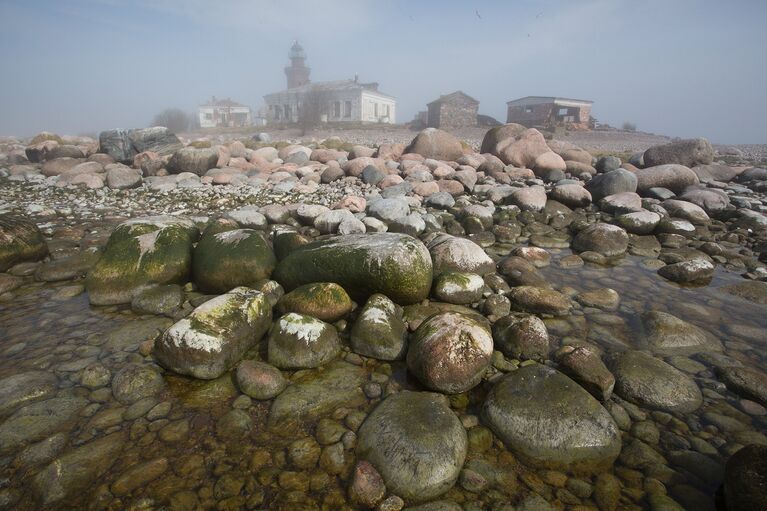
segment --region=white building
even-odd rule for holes
[[[289,54],[291,66],[285,68],[288,89],[264,96],[267,109],[267,120],[273,124],[282,124],[297,123],[304,120],[332,123],[354,122],[395,124],[396,120],[396,98],[378,91],[378,83],[361,83],[356,79],[311,83],[309,79],[310,69],[304,65],[305,53],[302,47],[296,41]]]
[[[251,111],[249,107],[228,99],[218,99],[214,96],[210,102],[199,106],[198,111],[200,128],[230,127],[241,127],[250,126],[252,122],[251,117]]]

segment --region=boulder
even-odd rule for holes
[[[233,367],[242,357],[247,350],[254,346],[269,329],[272,317],[271,308],[264,293],[243,287],[238,287],[225,294],[215,297],[196,308],[190,315],[171,326],[154,345],[154,354],[159,363],[171,371],[203,379],[215,379]]]
[[[193,252],[192,263],[193,278],[203,292],[215,294],[223,293],[238,286],[254,287],[260,281],[269,278],[277,263],[274,253],[259,231],[248,229],[236,229],[215,233],[204,233]]]
[[[699,184],[698,176],[686,166],[676,164],[663,164],[665,165],[652,166],[642,169],[637,170],[635,174],[637,181],[636,192],[644,195],[652,188],[665,188],[672,191],[677,194],[681,194],[688,186]]]
[[[680,196],[680,199],[693,204],[703,209],[709,215],[716,215],[725,211],[730,205],[730,200],[728,195],[724,192],[720,190],[699,189],[697,190],[689,190]]]
[[[449,133],[435,128],[426,128],[417,135],[405,150],[405,154],[410,153],[414,153],[419,154],[425,158],[448,161],[454,161],[461,157],[463,153],[463,148],[460,141],[455,137]]]
[[[637,191],[637,175],[625,169],[617,169],[615,170],[594,176],[586,185],[586,189],[590,192],[594,201],[597,202],[603,198],[612,195],[620,193]]]
[[[567,296],[554,290],[542,287],[538,287],[529,285],[521,285],[512,288],[508,293],[508,297],[512,304],[512,309],[535,314],[549,314],[557,316],[567,315],[570,311],[572,307],[571,302]]]
[[[407,326],[403,320],[402,309],[383,294],[374,294],[368,299],[357,318],[351,330],[350,343],[353,351],[361,355],[382,360],[395,360],[403,358],[405,354],[407,337]]]
[[[763,508],[767,500],[767,446],[752,444],[740,449],[727,460],[724,471],[723,495],[727,511],[749,511]]]
[[[693,259],[671,264],[669,264],[658,269],[658,274],[668,280],[683,284],[706,284],[710,282],[714,276],[715,268],[711,262],[703,259]]]
[[[243,360],[238,364],[236,372],[236,380],[238,388],[246,395],[259,400],[268,400],[272,399],[281,393],[287,387],[287,383],[280,370],[266,363],[253,360]]]
[[[726,384],[727,388],[733,392],[748,399],[751,399],[758,402],[764,406],[767,406],[767,375],[760,371],[749,368],[733,365],[718,368],[717,373],[722,381]]]
[[[165,382],[163,377],[156,366],[147,364],[132,363],[126,365],[119,370],[112,379],[111,386],[113,395],[117,401],[123,404],[131,404],[135,402],[155,395],[162,391],[165,387]]]
[[[615,383],[615,379],[594,349],[588,346],[565,346],[558,352],[557,361],[561,370],[577,382],[593,396],[601,401],[608,401],[612,395]]]
[[[182,144],[177,137],[166,128],[162,127],[125,130],[121,129],[116,129],[100,132],[99,137],[99,153],[105,153],[114,159],[114,161],[126,164],[132,164],[135,156],[139,153],[151,151],[163,156],[168,155],[182,148]]]
[[[494,262],[479,245],[466,238],[460,238],[445,234],[438,234],[427,245],[432,261],[435,276],[447,271],[466,273],[473,273],[481,275],[493,272],[495,268]]]
[[[0,219],[0,272],[4,272],[16,264],[26,262],[38,261],[48,256],[48,247],[42,234],[35,223],[24,218],[8,214],[1,214]]]
[[[468,442],[466,431],[456,416],[445,403],[444,398],[430,393],[405,391],[389,396],[374,409],[359,428],[356,451],[357,457],[372,464],[384,480],[388,491],[410,501],[419,502],[431,500],[445,493],[455,484],[467,454]]]
[[[268,338],[268,359],[269,363],[281,369],[296,369],[317,367],[323,365],[337,357],[340,351],[340,344],[337,330],[331,325],[313,317],[292,312],[282,316],[271,327]]]
[[[452,394],[464,392],[474,387],[480,382],[485,371],[489,367],[493,348],[493,339],[485,325],[468,316],[458,313],[446,312],[432,316],[423,322],[415,332],[411,340],[407,355],[408,370],[418,378],[427,388],[440,392]]]
[[[502,126],[499,126],[489,129],[484,136],[481,146],[480,152],[481,154],[490,153],[497,156],[495,152],[498,144],[503,141],[508,139],[512,139],[517,137],[527,130],[527,127],[514,123],[510,123]]]
[[[53,396],[57,388],[58,379],[53,373],[45,371],[28,371],[0,379],[0,416],[4,416],[18,408],[24,405],[45,399]]]
[[[142,171],[134,169],[121,165],[109,166],[112,167],[108,169],[106,175],[106,183],[109,188],[121,190],[135,188],[141,185],[142,179]]]
[[[642,205],[642,198],[637,194],[633,192],[622,192],[610,195],[603,198],[598,202],[601,210],[611,214],[617,215],[627,213],[639,212],[643,210]]]
[[[543,186],[534,185],[527,187],[515,187],[510,190],[510,194],[503,200],[505,204],[513,205],[518,207],[523,211],[527,211],[540,212],[545,208],[547,200],[546,191]]]
[[[702,403],[702,395],[698,386],[692,378],[663,361],[644,352],[638,351],[627,351],[615,356],[608,365],[616,378],[615,393],[624,399],[641,406],[667,412],[689,413],[698,409]]]
[[[543,154],[551,152],[543,136],[538,130],[532,128],[526,130],[517,136],[503,139],[497,144],[493,153],[501,159],[503,163],[513,165],[516,167],[534,169],[537,158]]]
[[[471,273],[447,272],[443,272],[434,279],[433,290],[435,297],[444,302],[462,305],[478,302],[481,297],[485,284],[483,278],[479,275]]]
[[[204,148],[200,149],[192,147],[186,147],[173,153],[168,163],[167,168],[170,173],[177,174],[184,172],[190,172],[202,177],[209,170],[216,167],[219,159],[219,152],[213,148]]]
[[[686,167],[693,167],[697,165],[706,165],[711,164],[713,160],[714,152],[712,145],[704,138],[680,140],[666,144],[654,146],[645,151],[643,157],[644,165],[647,167],[670,164],[675,164],[682,165]]]
[[[182,284],[186,282],[191,272],[192,245],[200,233],[193,221],[182,217],[158,216],[131,219],[118,225],[112,233],[108,241],[101,257],[88,273],[85,284],[92,305],[110,305],[130,302],[140,291],[156,285],[176,283]]]
[[[608,411],[582,387],[560,372],[547,366],[533,364],[519,369],[500,378],[488,394],[483,406],[482,413],[489,426],[505,443],[510,449],[524,461],[539,467],[578,472],[596,472],[609,469],[621,451],[621,439],[618,428]]]
[[[549,197],[571,208],[585,207],[592,203],[592,197],[588,190],[579,184],[565,184],[556,186],[550,192]]]
[[[639,211],[618,216],[616,219],[617,224],[631,234],[644,235],[652,233],[661,220],[660,214],[648,211]]]
[[[618,256],[624,254],[628,247],[628,235],[625,230],[618,226],[602,223],[596,223],[588,226],[580,231],[573,240],[572,244],[572,248],[578,252],[593,251],[608,257]]]
[[[670,216],[683,219],[697,225],[705,224],[710,222],[710,219],[704,209],[694,203],[683,200],[670,199],[663,201],[662,206],[669,214]]]
[[[384,294],[396,302],[403,304],[415,303],[427,297],[431,288],[432,278],[432,260],[426,247],[418,240],[406,234],[385,233],[347,235],[313,242],[296,248],[279,263],[273,277],[289,291],[301,285],[314,282],[334,282],[342,286],[352,297],[365,298],[377,292]]]
[[[513,313],[499,319],[493,326],[493,337],[495,348],[511,359],[545,361],[548,357],[550,348],[548,332],[544,322],[535,315],[523,313]]]
[[[410,208],[406,199],[399,197],[385,198],[369,202],[367,208],[368,215],[385,222],[390,222],[405,217],[410,214]]]

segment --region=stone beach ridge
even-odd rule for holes
[[[669,140],[633,151],[590,152],[566,139],[548,138],[538,130],[506,123],[467,143],[449,132],[427,127],[406,141],[276,140],[265,132],[251,137],[185,140],[162,127],[107,130],[96,139],[41,133],[29,140],[0,140],[0,509],[223,509],[428,511],[749,510],[767,502],[767,376],[764,343],[767,326],[767,171],[759,153],[713,147],[706,139]]]

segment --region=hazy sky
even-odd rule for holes
[[[618,127],[625,121],[635,122],[640,130],[675,136],[705,136],[718,143],[767,143],[767,0],[497,0],[431,1],[299,0],[0,0],[0,135],[29,135],[41,130],[72,134],[93,133],[106,128],[146,126],[163,107],[178,107],[190,112],[211,96],[229,97],[258,109],[264,94],[285,88],[284,69],[292,40],[298,38],[307,52],[312,81],[352,78],[356,72],[362,81],[379,81],[381,90],[398,98],[397,122],[405,122],[441,94],[460,89],[480,100],[480,111],[505,122],[505,101],[529,95],[551,95],[594,100],[593,116]]]

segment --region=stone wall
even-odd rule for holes
[[[553,103],[542,103],[530,105],[509,105],[507,111],[507,123],[517,123],[527,127],[551,127],[565,125],[582,128],[589,128],[591,106],[571,107],[560,106]],[[564,121],[558,114],[560,108],[568,108],[568,117],[574,117],[573,121]]]
[[[428,105],[428,126],[443,129],[452,129],[462,127],[469,127],[476,126],[478,104],[460,96],[459,98],[452,98],[447,101],[437,101]]]

